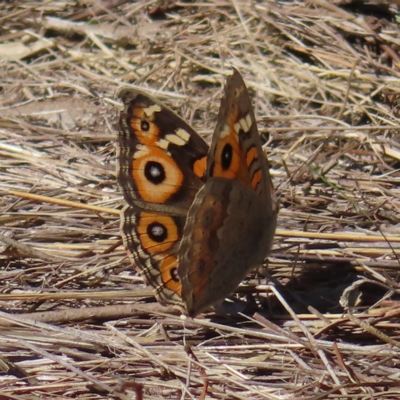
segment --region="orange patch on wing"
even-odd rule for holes
[[[197,160],[196,160],[193,167],[193,171],[197,177],[202,178],[205,176],[206,165],[206,162],[207,158],[205,157],[202,158]]]
[[[226,136],[219,140],[215,149],[215,165],[212,174],[213,177],[221,177],[230,179],[234,179],[239,171],[240,165],[240,150],[239,146],[238,137],[235,131],[231,127],[230,134]],[[227,144],[232,147],[232,157],[230,165],[226,170],[222,166],[222,157],[224,149]]]
[[[156,124],[153,123],[154,119],[154,115],[148,117],[142,108],[134,109],[133,116],[130,121],[130,124],[140,142],[141,143],[148,146],[154,145],[158,139],[160,131]],[[145,130],[142,129],[143,123],[147,123],[149,129]]]
[[[251,182],[251,187],[255,189],[259,183],[260,183],[262,178],[262,174],[261,170],[257,170],[253,175]]]
[[[253,147],[247,152],[246,157],[246,163],[249,168],[250,166],[254,160],[258,157],[257,155],[257,151],[255,147]]]
[[[174,277],[177,276],[177,264],[178,264],[176,256],[168,256],[160,262],[159,267],[161,278],[163,283],[167,288],[181,296],[181,283]]]
[[[139,194],[143,200],[153,203],[158,203],[163,204],[174,194],[181,188],[184,178],[183,174],[178,166],[170,156],[156,147],[150,147],[148,152],[144,153],[141,157],[133,160],[132,169],[132,176],[137,186]],[[163,168],[165,175],[165,179],[162,183],[155,184],[148,180],[145,174],[145,169],[148,162],[152,162],[159,163]]]
[[[142,212],[140,215],[140,219],[139,223],[137,227],[137,231],[139,235],[141,244],[144,250],[148,253],[157,254],[169,250],[175,243],[179,238],[178,233],[178,229],[174,221],[171,217],[165,215]],[[160,225],[165,228],[167,234],[165,238],[162,242],[154,240],[149,234],[148,229],[151,224]]]

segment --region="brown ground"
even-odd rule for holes
[[[217,1],[192,2],[120,1],[65,1],[0,2],[0,195],[0,279],[2,284],[0,323],[0,399],[339,399],[400,399],[399,350],[399,272],[400,173],[399,114],[400,100],[400,36],[396,2],[374,1]],[[156,304],[152,292],[135,273],[120,242],[118,211],[124,203],[115,180],[115,122],[120,106],[115,93],[124,85],[143,89],[171,106],[207,139],[213,130],[225,79],[233,66],[240,70],[252,94],[261,133],[265,133],[272,175],[281,206],[274,249],[269,261],[270,281],[263,270],[249,278],[238,291],[248,306],[241,315],[209,313],[183,323],[179,315]],[[28,194],[47,197],[29,199]]]

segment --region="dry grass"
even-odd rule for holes
[[[1,33],[0,174],[1,273],[0,399],[96,399],[100,398],[175,399],[398,399],[400,395],[399,312],[399,184],[400,30],[396,22],[396,6],[382,1],[311,1],[263,2],[210,0],[202,3],[141,1],[137,2],[114,0],[79,3],[67,0],[62,2],[2,2],[0,8]],[[213,132],[222,86],[232,66],[239,69],[253,93],[260,130],[269,135],[268,148],[272,176],[281,201],[278,231],[269,266],[273,286],[260,274],[248,278],[239,294],[257,302],[258,312],[245,310],[245,314],[219,315],[213,313],[183,322],[178,315],[156,304],[151,291],[134,272],[120,243],[118,213],[123,203],[115,178],[115,121],[120,107],[114,94],[122,86],[140,87],[168,103],[205,136]],[[46,197],[27,198],[27,193]]]

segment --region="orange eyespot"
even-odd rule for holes
[[[164,252],[170,249],[176,242],[179,238],[177,225],[171,217],[165,215],[141,212],[137,230],[142,247],[149,253],[156,254]]]
[[[163,204],[174,194],[180,189],[183,183],[184,176],[180,169],[173,159],[167,154],[161,150],[155,147],[150,147],[142,154],[136,153],[141,156],[133,160],[132,169],[132,176],[137,186],[139,194],[143,200],[153,203],[158,203]]]
[[[215,151],[215,165],[211,176],[218,177],[222,177],[230,179],[234,179],[240,167],[240,160],[239,145],[237,136],[233,129],[231,133],[218,142]]]
[[[174,256],[168,256],[159,264],[159,268],[161,275],[162,281],[167,288],[181,296],[181,284],[179,281],[177,273],[177,258]]]
[[[135,131],[135,135],[136,135],[141,144],[149,146],[154,145],[158,139],[160,131],[156,124],[153,123],[154,119],[154,115],[148,116],[146,114],[142,108],[136,108],[133,113],[134,115],[130,121],[131,128]]]

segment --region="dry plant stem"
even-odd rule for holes
[[[381,340],[386,342],[394,347],[399,348],[400,348],[400,342],[397,341],[392,339],[381,331],[375,328],[368,323],[361,320],[354,316],[349,312],[348,315],[349,319],[357,325],[361,327],[368,332],[369,332],[380,339]]]
[[[165,313],[179,315],[178,311],[172,308],[166,308],[159,305],[149,304],[148,305],[144,304],[137,305],[133,304],[127,305],[95,307],[80,309],[73,308],[60,311],[53,311],[29,313],[22,314],[20,318],[25,318],[34,321],[46,323],[53,323],[62,324],[83,321],[101,321],[114,320],[131,317],[137,313]],[[11,322],[0,320],[0,326],[10,326],[14,324]]]
[[[54,198],[46,197],[48,196],[37,195],[30,193],[26,193],[10,190],[9,193],[13,195],[33,200],[41,202],[46,202],[55,204],[67,207],[79,209],[84,209],[96,212],[104,212],[110,214],[119,215],[119,210],[116,210],[92,205],[80,204],[76,202]]]
[[[341,241],[353,241],[358,242],[362,241],[369,242],[377,242],[381,241],[386,242],[396,242],[400,243],[400,237],[388,236],[384,237],[376,235],[367,236],[363,235],[336,233],[338,234],[330,234],[309,232],[293,231],[278,229],[276,231],[276,236],[310,238]],[[100,212],[111,214],[119,215],[120,211],[118,210],[102,207],[91,205],[80,204],[72,201],[66,201],[48,197],[47,196],[37,195],[10,190],[9,193],[13,195],[37,201],[57,204],[73,208],[91,210],[91,211]]]

